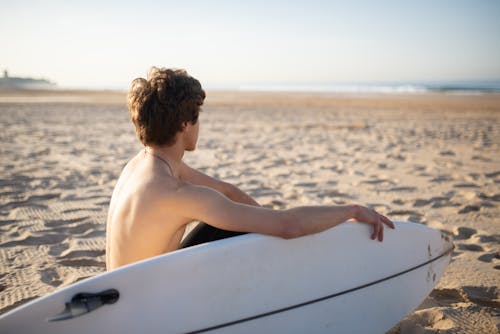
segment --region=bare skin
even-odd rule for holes
[[[199,129],[199,121],[195,124],[184,123],[183,130],[177,133],[175,144],[170,146],[148,147],[130,160],[123,170],[112,195],[107,222],[106,259],[107,270],[111,270],[124,265],[178,249],[187,224],[193,221],[203,221],[218,228],[232,231],[260,233],[289,239],[323,231],[350,219],[373,225],[372,239],[383,240],[384,225],[394,228],[393,223],[387,218],[368,208],[357,205],[301,207],[284,210],[274,210],[262,207],[248,195],[233,185],[215,179],[186,165],[182,160],[185,151],[195,150]]]

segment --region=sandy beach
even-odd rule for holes
[[[436,288],[417,310],[399,323],[390,333],[498,333],[500,326],[500,94],[466,95],[435,93],[404,95],[339,95],[323,93],[248,92],[209,91],[201,116],[201,130],[198,150],[185,156],[186,162],[208,174],[235,184],[247,192],[263,205],[279,209],[302,205],[344,204],[354,202],[372,207],[394,220],[418,222],[444,231],[453,238],[456,246],[452,262]],[[105,271],[105,224],[108,204],[116,180],[126,161],[142,148],[135,135],[125,104],[125,92],[60,91],[40,92],[0,92],[1,156],[0,169],[0,314],[59,288]]]

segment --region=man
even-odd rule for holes
[[[387,218],[368,208],[359,205],[300,207],[284,210],[274,210],[262,207],[248,195],[233,185],[215,179],[188,166],[182,159],[185,151],[193,151],[196,147],[199,130],[198,116],[206,94],[197,80],[191,77],[183,70],[160,69],[152,67],[147,79],[140,78],[133,81],[128,97],[128,105],[131,119],[135,126],[137,136],[145,147],[124,168],[113,192],[107,220],[106,265],[109,270],[134,262],[178,249],[187,224],[193,221],[207,222],[187,236],[188,242],[184,241],[183,246],[231,235],[230,231],[239,232],[252,232],[286,238],[293,238],[323,231],[350,219],[373,225],[372,239],[383,240],[383,224],[393,228],[393,223]]]

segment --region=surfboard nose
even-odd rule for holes
[[[453,241],[454,241],[451,235],[441,231],[441,238],[443,242],[443,251],[447,252],[448,251],[450,252],[454,250],[455,246]]]

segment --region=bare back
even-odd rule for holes
[[[166,165],[156,159],[149,158],[141,151],[125,166],[117,182],[111,199],[107,222],[106,251],[106,265],[108,270],[114,269],[120,266],[165,253],[177,249],[187,224],[190,220],[179,216],[174,207],[169,207],[167,198],[186,183],[177,179],[171,175]]]
[[[203,221],[217,228],[230,231],[251,232],[287,238],[293,238],[313,233],[318,233],[350,219],[354,219],[375,226],[371,239],[383,240],[383,224],[393,228],[393,223],[387,218],[368,208],[357,205],[300,207],[284,210],[274,210],[258,206],[255,201],[235,187],[231,187],[185,165],[180,154],[178,154],[176,169],[172,169],[167,161],[159,155],[154,153],[146,154],[144,150],[135,156],[123,170],[113,192],[107,221],[106,262],[108,270],[178,249],[179,245],[187,224],[194,220]],[[178,142],[179,147],[171,146],[170,151],[184,147],[182,142]]]

